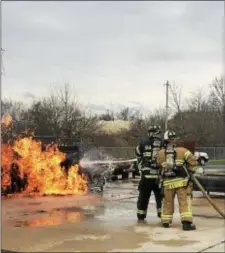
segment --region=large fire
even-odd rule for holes
[[[7,113],[2,116],[1,124],[2,122],[2,127],[6,127],[5,128],[9,127],[12,123],[12,118],[10,114]]]
[[[43,152],[41,142],[35,140],[30,137],[23,138],[19,137],[11,144],[5,143],[1,145],[1,156],[2,164],[1,162],[2,178],[2,189],[5,190],[11,186],[12,174],[12,164],[17,168],[19,176],[22,180],[26,180],[26,185],[22,191],[24,193],[37,193],[42,195],[57,194],[63,195],[70,194],[77,194],[81,195],[87,193],[88,187],[88,182],[86,176],[80,173],[78,165],[71,166],[67,175],[60,165],[60,162],[65,158],[65,154],[59,151],[56,145],[48,145]]]

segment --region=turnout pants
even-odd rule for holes
[[[161,219],[162,223],[172,223],[173,216],[174,210],[174,199],[176,194],[178,196],[177,197],[179,205],[179,210],[181,221],[183,222],[185,221],[192,222],[193,218],[192,217],[192,190],[193,186],[190,184],[186,187],[181,187],[172,189],[168,189],[164,188],[163,192],[164,194],[163,198],[162,205]]]
[[[160,213],[161,211],[162,198],[160,189],[156,178],[147,178],[142,175],[140,180],[138,189],[139,191],[139,195],[137,203],[137,216],[139,219],[143,219],[146,218],[149,201],[151,194],[152,190],[154,193],[156,202],[157,212]]]

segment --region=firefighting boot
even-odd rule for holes
[[[137,214],[138,222],[143,223],[145,220],[146,216],[145,215]]]
[[[165,228],[170,228],[170,224],[168,223],[162,223],[162,226]]]
[[[183,223],[183,230],[185,231],[196,230],[196,226],[191,222],[185,221],[181,222]]]
[[[143,219],[138,219],[137,222],[138,225],[142,225],[147,224],[147,221],[145,219],[141,220]]]
[[[157,210],[157,214],[158,218],[161,218],[161,208],[158,208]]]
[[[138,222],[141,223],[145,222],[145,218],[143,217],[138,217]]]

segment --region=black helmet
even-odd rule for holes
[[[161,127],[158,125],[153,125],[155,126],[150,126],[148,129],[148,136],[151,137],[158,137],[158,136],[161,132]]]
[[[168,142],[168,141],[177,139],[176,133],[173,131],[169,131],[169,130],[165,132],[164,135],[164,141]]]

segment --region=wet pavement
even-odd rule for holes
[[[137,223],[136,218],[137,184],[137,180],[107,184],[104,190],[103,197],[95,195],[81,196],[54,196],[26,198],[19,196],[15,198],[2,199],[2,249],[14,251],[37,252],[104,252],[108,251],[115,252],[167,252],[211,252],[209,251],[225,252],[223,241],[225,237],[224,219],[221,219],[217,213],[199,193],[194,193],[193,209],[195,216],[194,220],[197,227],[196,231],[186,232],[181,230],[181,226],[179,218],[177,204],[173,224],[170,229],[165,229],[160,226],[160,221],[157,217],[154,196],[151,199],[146,223],[141,224]],[[225,209],[225,199],[218,196],[214,199],[224,212]]]

